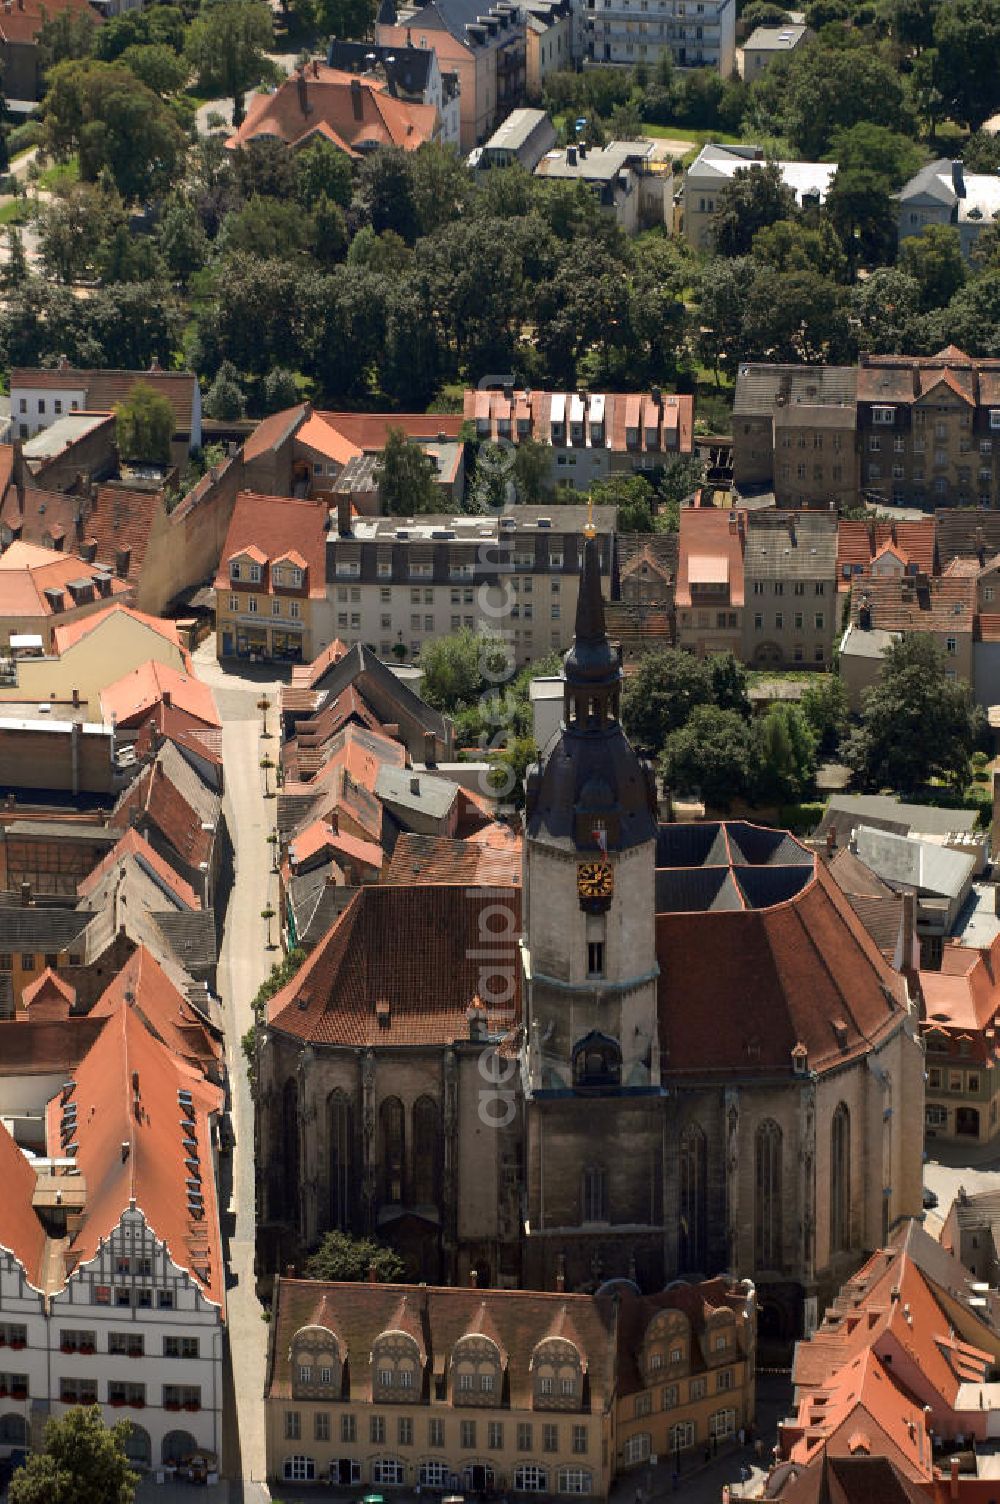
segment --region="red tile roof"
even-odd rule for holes
[[[293,434],[307,415],[308,409],[304,403],[271,415],[260,422],[246,441],[243,448],[243,460],[248,462],[278,448],[282,442]]]
[[[325,599],[326,539],[327,505],[317,501],[267,496],[243,490],[237,497],[215,582],[215,589],[230,591],[229,562],[253,548],[259,549],[264,560],[275,561],[291,547],[296,548],[307,561],[306,589],[310,598]],[[274,594],[269,567],[260,585],[253,588],[259,594]],[[281,592],[294,596],[294,591]]]
[[[37,1290],[43,1287],[42,1266],[46,1235],[32,1205],[36,1182],[36,1173],[4,1125],[0,1121],[0,1182],[4,1186],[2,1220],[0,1224],[0,1246],[8,1250],[20,1263],[30,1284]]]
[[[75,555],[60,553],[33,544],[15,541],[0,556],[0,609],[6,617],[25,617],[24,630],[30,630],[31,619],[42,618],[48,619],[62,611],[71,611],[77,607],[68,586],[79,580],[90,582],[94,580],[95,568]],[[112,595],[130,598],[132,589],[124,580],[112,579],[109,587]],[[57,608],[44,592],[56,590],[61,598],[61,606]],[[94,603],[101,599],[94,587],[93,610],[99,609]]]
[[[152,1035],[168,1048],[177,1058],[209,1079],[216,1081],[221,1079],[223,1052],[221,1043],[189,1000],[175,986],[149,950],[140,945],[94,1005],[90,1015],[99,1018],[113,1016],[122,1005],[130,1009]]]
[[[143,1213],[153,1233],[164,1242],[175,1264],[191,1273],[206,1299],[223,1308],[225,1288],[209,1118],[223,1108],[223,1091],[177,1059],[123,999],[108,1017],[100,1035],[74,1073],[75,1084],[77,1161],[87,1186],[87,1201],[80,1228],[71,1235],[68,1250],[76,1266],[91,1260],[131,1205]],[[198,1216],[188,1209],[189,1154],[199,1159],[203,1214]],[[187,1118],[178,1101],[178,1090],[191,1092],[196,1151],[184,1148],[182,1124]],[[48,1135],[51,1152],[59,1153],[61,1096],[49,1105]]]
[[[358,453],[380,452],[384,448],[389,429],[399,429],[410,439],[436,441],[442,435],[453,441],[459,438],[464,419],[459,415],[432,413],[405,414],[322,411],[316,414],[317,418],[336,432]]]
[[[491,1032],[505,1033],[516,1025],[520,1014],[520,970],[517,940],[520,930],[520,892],[513,888],[483,888],[472,894],[462,885],[374,886],[362,887],[295,977],[268,1004],[269,1026],[314,1043],[349,1045],[439,1045],[468,1036],[467,1011],[482,986],[481,962],[473,958],[481,947],[480,916],[485,930],[496,934],[496,965],[509,966],[514,994],[505,1013],[491,1013],[488,1021]],[[496,921],[498,905],[509,912],[512,934],[499,934]],[[387,945],[386,936],[405,937],[405,944]]]
[[[851,621],[858,626],[861,610],[868,609],[871,629],[893,632],[933,632],[959,635],[972,633],[975,618],[976,588],[974,579],[960,576],[931,577],[924,585],[905,577],[868,577],[851,595]]]
[[[66,11],[72,11],[75,15],[85,17],[98,26],[103,18],[84,0],[58,0],[54,6],[45,5],[44,0],[16,0],[10,10],[0,9],[0,39],[9,44],[25,45],[34,42],[45,20]]]
[[[360,839],[346,832],[341,832],[318,818],[295,835],[288,848],[292,869],[298,871],[315,857],[328,852],[332,857],[344,857],[376,871],[382,867],[383,853],[381,846]]]
[[[124,615],[135,622],[141,624],[182,651],[183,649],[176,623],[163,618],[146,614],[131,606],[116,602],[79,620],[55,627],[53,634],[53,648],[56,655],[61,655],[112,617]]]
[[[225,142],[232,150],[260,137],[272,137],[294,147],[318,132],[353,158],[375,146],[394,146],[410,151],[436,138],[439,116],[436,106],[408,103],[388,93],[385,83],[369,78],[361,78],[318,64],[283,82],[274,92],[255,95],[250,102],[244,122]]]
[[[792,1072],[792,1051],[800,1041],[807,1048],[809,1068],[822,1074],[871,1049],[873,1041],[900,1027],[907,1013],[905,981],[888,965],[833,878],[822,865],[793,898],[761,909],[661,913],[656,916],[657,957],[659,964],[659,1028],[666,1077]],[[702,1000],[696,1011],[687,1006],[691,995]]]
[[[90,1048],[103,1026],[103,1021],[87,1016],[53,1019],[32,1020],[27,1014],[16,1019],[0,1021],[0,1078],[24,1075],[68,1075]]]
[[[87,898],[99,887],[104,876],[127,855],[134,856],[145,869],[162,885],[167,888],[177,904],[192,910],[199,909],[202,903],[194,890],[167,861],[154,850],[138,830],[131,828],[126,831],[95,868],[77,885],[80,898]]]
[[[373,1365],[377,1339],[384,1331],[401,1330],[413,1336],[422,1359],[433,1372],[449,1373],[452,1350],[463,1337],[473,1334],[488,1335],[498,1346],[504,1371],[504,1387],[512,1410],[534,1410],[532,1359],[539,1342],[560,1336],[577,1346],[588,1381],[591,1414],[608,1412],[614,1397],[615,1303],[583,1295],[510,1290],[389,1285],[376,1283],[344,1284],[282,1279],[276,1280],[265,1389],[268,1398],[290,1398],[292,1338],[302,1327],[319,1325],[335,1333],[342,1353],[350,1353],[351,1399],[372,1399]]]
[[[150,660],[130,673],[103,688],[100,695],[101,710],[104,721],[109,724],[113,719],[120,727],[135,727],[159,705],[174,707],[204,726],[219,729],[221,725],[212,690],[197,679],[156,660]]]
[[[851,585],[843,572],[849,566],[853,572],[860,566],[862,573],[868,576],[873,559],[891,545],[903,560],[904,565],[913,564],[920,571],[929,575],[934,572],[936,529],[935,519],[931,517],[923,520],[903,522],[883,522],[863,520],[841,519],[838,525],[837,573],[840,588],[846,590]]]
[[[50,967],[46,967],[39,977],[23,989],[21,1001],[23,1007],[33,1020],[44,1019],[61,1020],[67,1018],[76,1001],[76,990]]]
[[[383,882],[391,884],[464,884],[468,886],[521,886],[521,839],[505,826],[508,838],[503,847],[480,843],[475,839],[455,840],[439,836],[402,833],[397,840],[389,866],[383,875]]]
[[[135,584],[139,581],[154,523],[165,505],[161,490],[129,489],[122,486],[101,486],[89,506],[82,528],[84,539],[96,545],[96,560],[121,575],[120,560],[126,569],[123,577]]]
[[[725,593],[713,594],[712,603],[740,608],[744,603],[745,513],[719,511],[714,508],[681,508],[679,533],[679,559],[675,598],[677,608],[692,606],[692,574],[698,574],[700,566],[707,561],[712,573],[727,587]]]
[[[16,388],[59,391],[83,390],[85,394],[85,410],[93,412],[109,412],[118,404],[127,400],[136,383],[147,385],[169,401],[174,412],[177,431],[187,433],[191,431],[194,405],[198,388],[195,373],[165,371],[158,369],[143,371],[74,368],[65,363],[54,367],[15,368],[10,371],[10,385],[12,393]],[[82,0],[73,0],[74,9]]]

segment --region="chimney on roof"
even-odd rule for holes
[[[115,567],[117,575],[123,579],[127,578],[130,566],[130,547],[127,546],[116,549],[115,557]]]
[[[20,907],[25,908],[30,907],[32,902],[32,889],[30,881],[22,881],[20,887]]]
[[[359,122],[363,121],[364,115],[362,92],[362,86],[360,81],[357,77],[352,77],[350,86],[353,114],[355,121]]]
[[[170,708],[172,704],[172,695],[170,689],[164,689],[161,696],[163,705],[168,708]]]
[[[303,67],[299,69],[296,79],[298,100],[301,111],[304,116],[309,114],[309,110],[307,84],[305,68]]]
[[[121,1141],[121,1162],[124,1163],[128,1160],[130,1152],[130,1145],[128,1141]]]
[[[337,498],[337,520],[339,536],[346,538],[352,536],[352,502],[349,494],[339,494]]]
[[[370,1284],[379,1283],[378,1271],[376,1263],[374,1259],[369,1262],[367,1279]]]
[[[157,356],[153,356],[149,369],[150,374],[158,374],[162,372],[162,368]]]
[[[966,194],[963,165],[962,160],[952,160],[952,180],[954,191],[959,198],[965,198]]]
[[[318,60],[314,58],[312,62],[312,71],[314,79],[319,77],[319,64]]]
[[[418,776],[412,776],[410,780],[410,792],[414,795],[419,795],[420,791],[420,781]]]
[[[566,164],[572,166],[576,165],[577,159],[577,148],[573,145],[567,146],[566,155]]]
[[[423,737],[424,743],[424,761],[427,766],[433,766],[436,761],[436,742],[433,732],[425,732]]]
[[[65,371],[69,369],[69,363],[65,354],[60,354],[57,365],[57,369],[61,371]]]
[[[826,850],[828,857],[833,855],[837,848],[837,833],[835,825],[831,825],[826,834]]]
[[[79,706],[80,702],[80,694],[78,688],[72,688],[72,702],[74,706]]]
[[[859,608],[858,619],[859,629],[863,631],[871,631],[873,627],[873,616],[871,607],[868,598],[864,597]]]

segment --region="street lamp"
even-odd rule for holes
[[[275,918],[276,910],[268,903],[261,911],[261,918],[265,921],[267,934],[266,947],[269,951],[275,947],[272,942],[271,929],[271,922]]]
[[[267,728],[267,713],[271,706],[271,701],[265,694],[258,700],[256,708],[261,712],[262,724],[261,734],[262,738],[268,738],[270,735]]]
[[[275,761],[266,755],[260,759],[259,765],[264,775],[264,797],[272,797],[269,785],[269,772],[275,768]]]

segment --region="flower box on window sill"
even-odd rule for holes
[[[196,1412],[200,1410],[200,1402],[196,1401],[192,1402],[185,1402],[183,1407],[186,1412]]]
[[[0,1334],[0,1347],[4,1347],[7,1346],[7,1339],[5,1335]]]
[[[11,1397],[16,1400],[26,1400],[28,1397],[28,1391],[26,1386],[16,1386],[11,1389]]]
[[[63,1354],[71,1354],[76,1352],[78,1350],[72,1344],[66,1343],[62,1343],[60,1349]]]
[[[166,1411],[179,1412],[181,1409],[181,1405],[179,1401],[164,1401],[164,1408]]]
[[[111,1397],[108,1402],[111,1407],[118,1408],[123,1407],[126,1402],[123,1396]]]
[[[143,1352],[140,1350],[129,1350],[127,1354],[129,1358],[139,1358],[143,1357]]]
[[[79,1345],[79,1353],[83,1355],[93,1355],[96,1351],[94,1343],[87,1343]]]
[[[26,1341],[21,1339],[11,1340],[10,1345],[11,1349],[19,1351],[25,1349],[27,1345]]]
[[[135,1399],[128,1402],[132,1408],[136,1408],[140,1409],[145,1408],[145,1398],[138,1398],[140,1399]]]

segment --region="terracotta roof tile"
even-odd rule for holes
[[[50,967],[46,967],[39,977],[23,989],[21,999],[22,1005],[32,1019],[66,1019],[76,1001],[76,990]]]
[[[505,847],[498,849],[472,840],[455,840],[440,836],[403,833],[397,840],[389,866],[383,875],[383,882],[398,885],[445,883],[472,886],[521,886],[521,843],[519,838],[508,830],[509,839]]]
[[[230,587],[229,561],[253,548],[260,549],[261,560],[275,560],[290,547],[296,548],[307,561],[308,567],[305,589],[311,598],[325,598],[326,542],[327,507],[324,503],[310,500],[267,496],[243,490],[237,497],[215,581],[215,588],[228,591]],[[274,594],[269,567],[260,586],[255,588],[260,594]]]
[[[46,1238],[45,1231],[32,1206],[36,1182],[36,1173],[4,1125],[0,1121],[0,1181],[3,1185],[3,1217],[0,1226],[0,1246],[8,1250],[20,1262],[30,1284],[36,1289],[43,1288],[42,1267]]]
[[[130,489],[120,486],[101,486],[87,511],[82,530],[86,539],[96,545],[96,560],[119,574],[118,562],[127,549],[127,571],[125,578],[134,583],[139,582],[154,521],[163,509],[163,494],[158,490]]]
[[[292,436],[306,416],[307,410],[304,403],[271,415],[260,422],[243,446],[243,460],[249,462],[268,452],[274,451],[287,439]]]
[[[92,1259],[132,1203],[143,1212],[154,1234],[165,1242],[173,1261],[191,1273],[206,1298],[222,1309],[225,1289],[209,1115],[221,1111],[224,1093],[181,1062],[149,1029],[143,1019],[122,1000],[109,1014],[101,1033],[75,1072],[77,1162],[87,1184],[87,1203],[79,1229],[69,1238],[69,1251],[77,1265]],[[200,1216],[189,1210],[187,1180],[191,1174],[185,1159],[190,1153],[199,1159],[203,1210]],[[178,1102],[179,1089],[191,1093],[196,1150],[185,1149],[181,1124],[186,1116]],[[48,1137],[54,1153],[60,1142],[60,1097],[49,1106]]]
[[[355,157],[375,145],[390,145],[411,151],[436,137],[439,115],[435,106],[408,103],[388,93],[383,83],[319,65],[283,82],[273,93],[257,94],[251,99],[244,122],[225,142],[231,150],[259,137],[273,137],[294,146],[319,131]]]
[[[14,541],[0,556],[0,596],[5,617],[24,617],[26,630],[34,618],[50,618],[61,610],[68,611],[75,608],[74,596],[69,589],[70,584],[77,581],[93,582],[95,567],[73,554],[58,553],[29,543]],[[124,580],[112,579],[109,588],[113,595],[129,598],[132,590]],[[61,602],[58,608],[45,591],[57,591]],[[102,598],[92,586],[91,591],[92,602],[98,602]]]
[[[150,873],[158,883],[168,889],[176,903],[193,910],[201,908],[201,902],[194,890],[167,861],[154,850],[139,831],[133,828],[127,830],[101,861],[78,885],[78,893],[81,898],[88,898],[99,888],[104,877],[126,856],[132,856]]]
[[[190,432],[198,378],[193,373],[156,370],[138,371],[74,368],[66,365],[54,367],[15,368],[10,373],[10,389],[21,388],[59,391],[81,389],[85,392],[85,410],[95,412],[109,412],[118,404],[127,400],[134,386],[139,383],[148,385],[169,401],[174,412],[177,432]],[[81,0],[73,0],[74,8],[80,6]],[[89,11],[89,4],[82,8]]]
[[[27,1075],[54,1075],[67,1076],[85,1055],[102,1029],[104,1021],[87,1016],[34,1021],[26,1017],[0,1021],[0,1077]]]
[[[509,964],[515,992],[507,1015],[490,1015],[490,1032],[505,1032],[515,1025],[521,1009],[517,937],[520,931],[520,892],[513,888],[483,888],[471,895],[464,885],[390,886],[361,887],[331,930],[297,974],[268,1004],[268,1023],[280,1031],[318,1043],[347,1044],[437,1045],[468,1036],[467,1009],[481,987],[481,965],[474,958],[481,914],[488,931],[498,903],[509,909],[514,935],[497,935],[497,965]],[[406,936],[406,945],[386,946],[386,935]],[[388,1009],[383,1021],[376,1015],[376,1004]]]
[[[116,602],[77,621],[58,626],[53,631],[53,649],[59,657],[71,647],[97,629],[110,619],[121,614],[125,615],[131,620],[147,627],[152,632],[183,651],[176,623],[138,611],[135,607]]]
[[[910,579],[872,577],[865,580],[862,587],[851,593],[851,620],[857,626],[863,608],[870,610],[870,627],[877,630],[906,632],[971,633],[974,625],[976,598],[975,580],[963,577],[942,576],[929,579],[925,585],[916,584]]]
[[[221,1042],[188,998],[180,991],[147,948],[139,945],[91,1010],[91,1017],[100,1018],[112,1016],[123,1005],[130,1009],[156,1039],[169,1048],[174,1055],[209,1079],[219,1082],[222,1073],[223,1051]]]
[[[107,724],[113,720],[121,727],[134,727],[159,705],[167,703],[207,727],[221,729],[221,723],[211,689],[194,677],[180,673],[168,665],[152,659],[130,673],[103,688],[100,694],[102,717]]]
[[[692,605],[692,571],[692,560],[711,561],[727,588],[724,596],[713,597],[713,601],[733,607],[742,607],[744,603],[744,580],[745,514],[723,512],[713,508],[681,508],[679,558],[675,598],[678,609]]]

